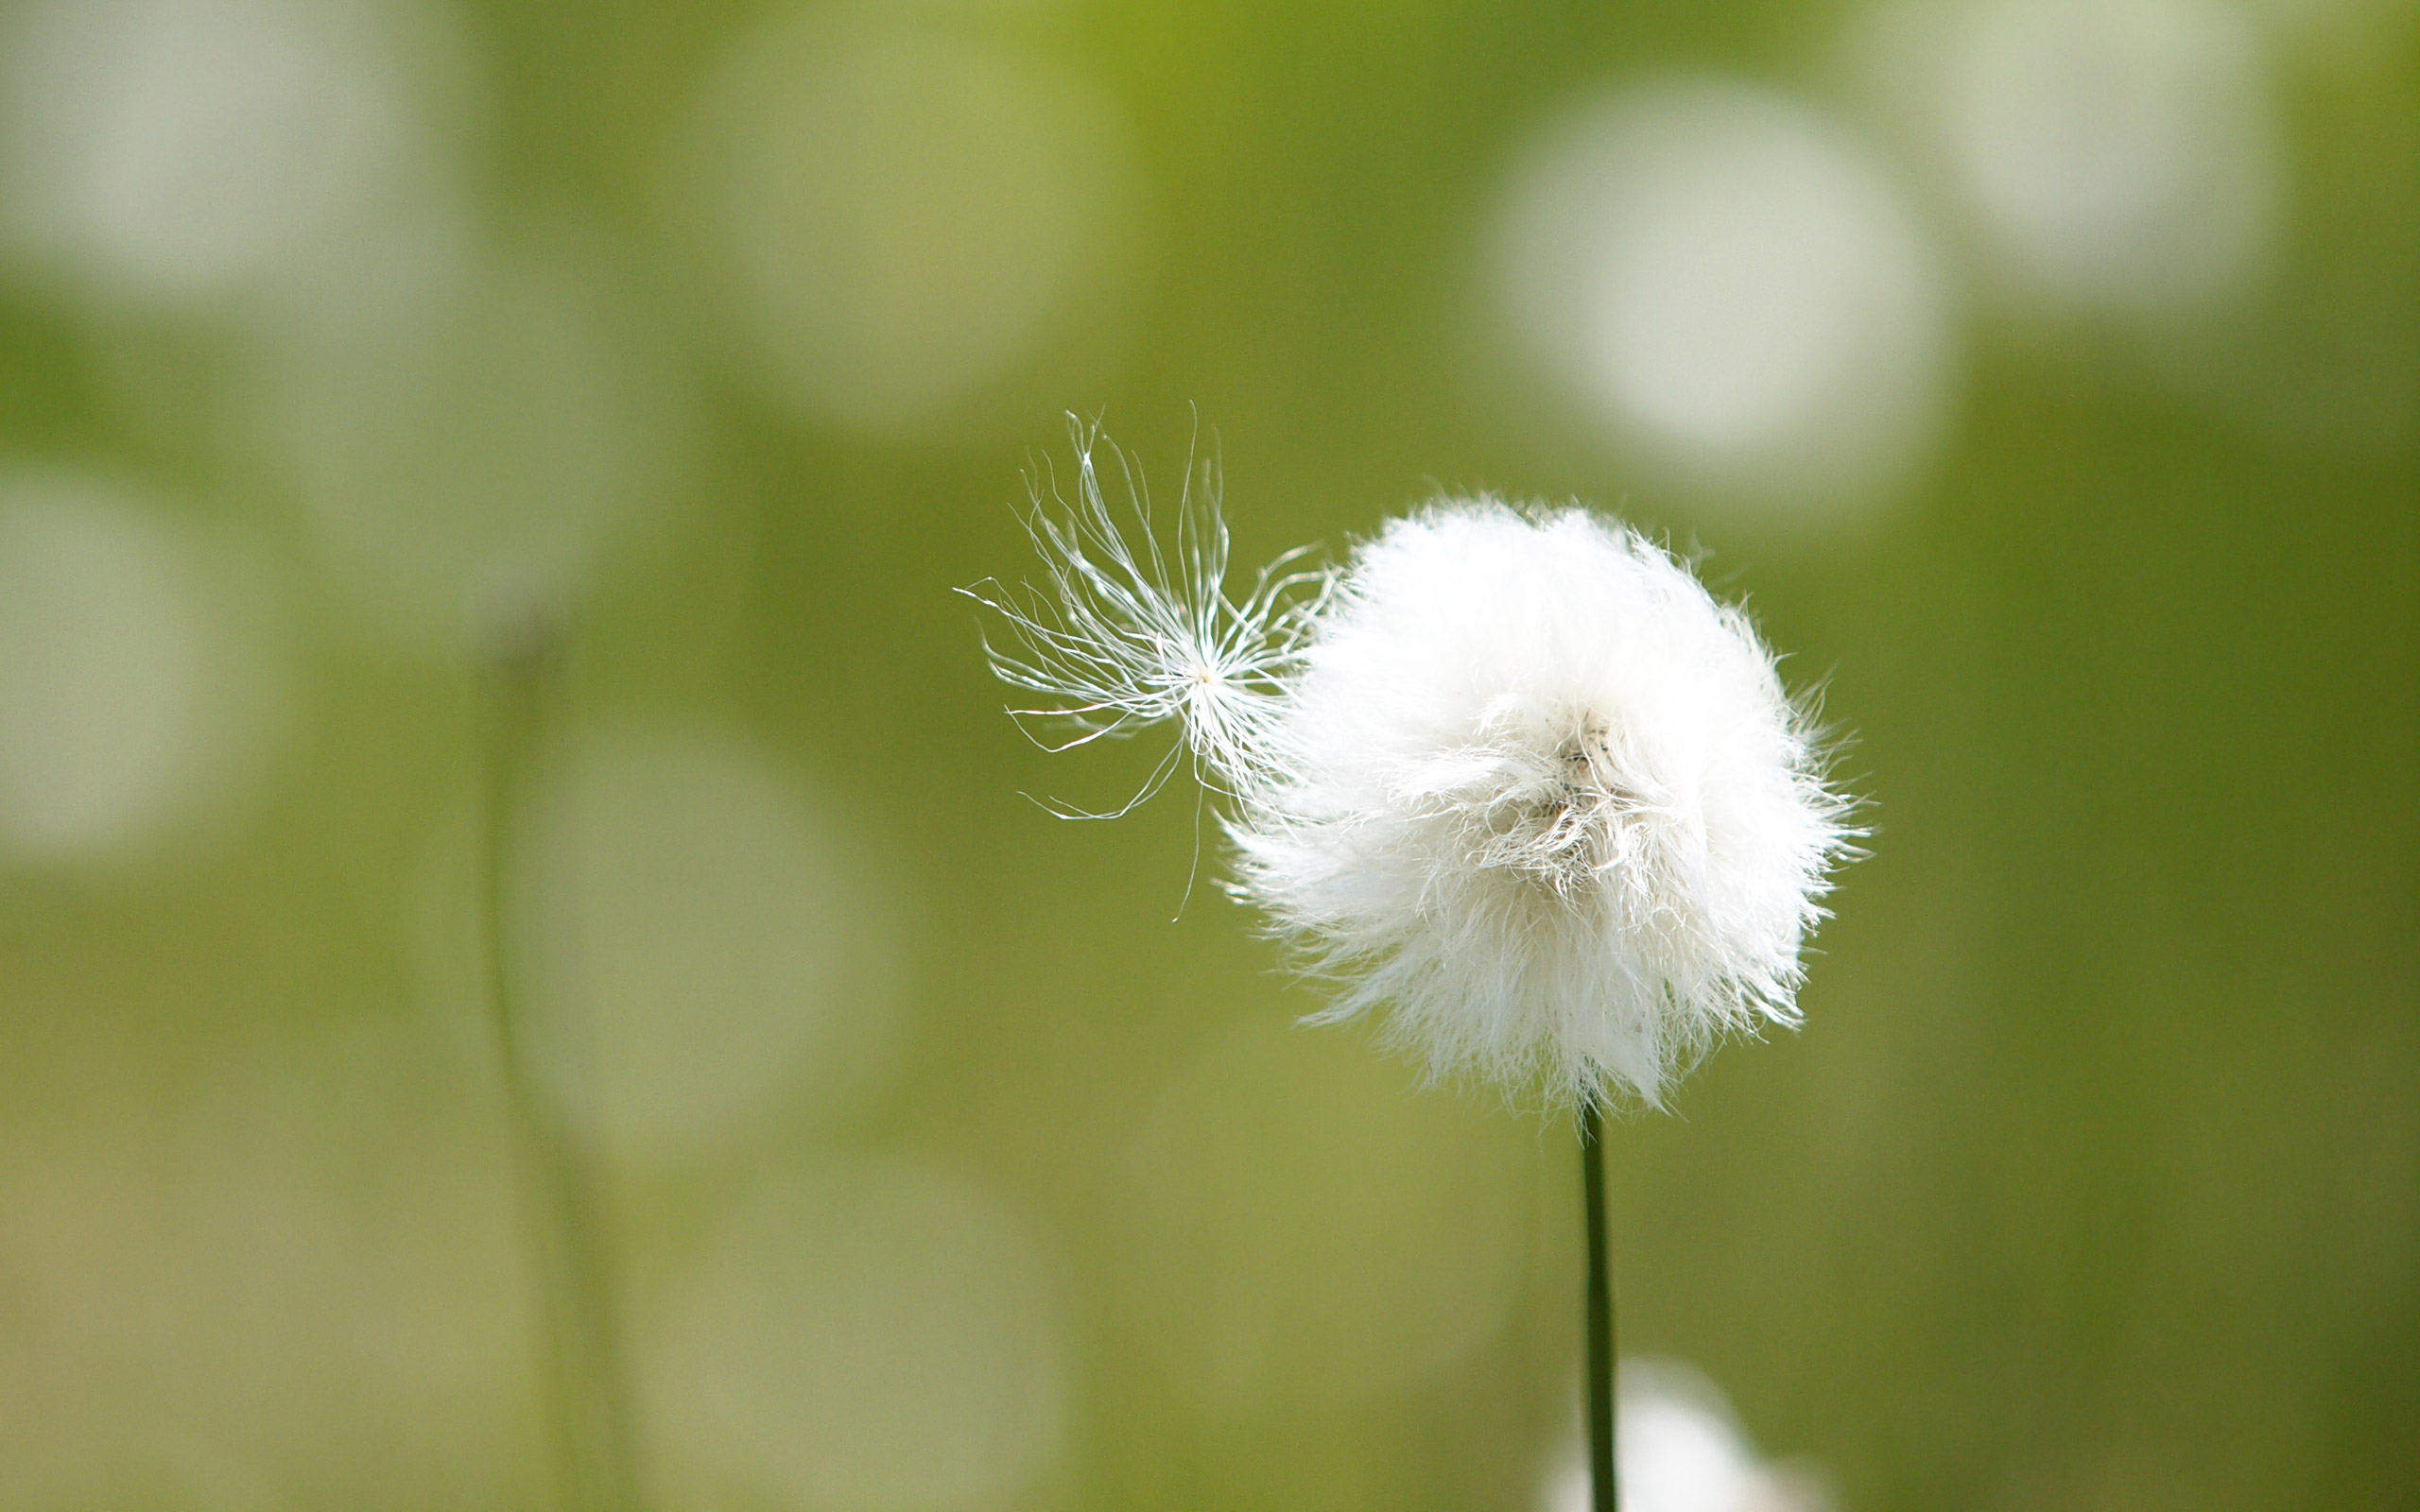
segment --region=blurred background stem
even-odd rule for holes
[[[542,613],[523,611],[492,627],[485,653],[480,884],[487,988],[514,1143],[527,1250],[540,1327],[558,1495],[564,1512],[635,1512],[643,1505],[630,1408],[621,1364],[614,1281],[596,1163],[528,1075],[528,974],[523,958],[512,856],[513,825],[526,815],[533,775],[546,747],[550,696],[560,653],[558,629]]]
[[[1587,1338],[1587,1401],[1594,1512],[1617,1512],[1618,1497],[1616,1452],[1616,1332],[1611,1268],[1610,1237],[1606,1206],[1600,1110],[1592,1100],[1583,1104],[1580,1115],[1580,1137],[1582,1158],[1587,1253],[1585,1328]]]

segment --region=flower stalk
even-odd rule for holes
[[[529,974],[520,948],[512,841],[515,823],[527,810],[533,777],[546,746],[559,637],[543,615],[525,613],[493,628],[484,660],[480,887],[484,977],[513,1144],[526,1248],[541,1330],[544,1381],[559,1503],[565,1512],[641,1512],[643,1497],[621,1363],[613,1271],[596,1164],[530,1077],[525,997]]]
[[[1616,1381],[1617,1337],[1604,1173],[1602,1114],[1594,1100],[1582,1104],[1579,1115],[1579,1136],[1582,1154],[1587,1256],[1585,1299],[1588,1435],[1593,1512],[1618,1512]]]

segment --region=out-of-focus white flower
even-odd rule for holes
[[[1623,1363],[1619,1380],[1617,1471],[1623,1506],[1630,1512],[1830,1512],[1831,1503],[1820,1483],[1797,1469],[1762,1463],[1719,1388],[1692,1366],[1676,1361],[1635,1360]],[[1542,1512],[1590,1512],[1591,1488],[1585,1454],[1574,1453],[1560,1463],[1543,1490]]]
[[[1388,525],[1313,592],[1288,596],[1305,578],[1266,574],[1240,606],[1222,593],[1226,537],[1208,497],[1188,497],[1173,574],[1148,537],[1139,552],[1118,536],[1085,462],[1082,501],[1068,521],[1036,523],[1051,590],[1006,611],[1031,656],[994,656],[1004,679],[1057,696],[1084,739],[1181,716],[1196,757],[1234,799],[1225,821],[1241,855],[1236,886],[1340,993],[1320,1022],[1379,1013],[1387,1035],[1441,1075],[1471,1074],[1556,1104],[1609,1101],[1625,1091],[1653,1106],[1675,1071],[1722,1034],[1797,1021],[1798,950],[1848,836],[1804,706],[1791,701],[1744,614],[1713,599],[1684,564],[1634,531],[1581,509],[1522,510],[1491,499],[1440,502]],[[1144,792],[1174,770],[1173,751]]]

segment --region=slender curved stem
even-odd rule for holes
[[[560,1506],[566,1512],[639,1512],[643,1497],[620,1360],[614,1288],[597,1174],[586,1151],[530,1078],[521,998],[526,975],[515,918],[510,830],[527,807],[531,776],[545,745],[548,694],[556,653],[553,627],[532,616],[500,629],[485,659],[480,887],[487,988],[515,1151],[531,1276],[544,1337],[546,1388]]]
[[[1587,1403],[1594,1512],[1618,1512],[1616,1450],[1616,1326],[1610,1235],[1606,1208],[1601,1112],[1592,1101],[1582,1108],[1580,1117],[1587,1248],[1585,1323],[1587,1341]]]

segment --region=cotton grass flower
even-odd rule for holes
[[[1356,553],[1280,696],[1271,773],[1233,826],[1242,855],[1241,888],[1345,987],[1326,1020],[1388,1008],[1387,1033],[1445,1074],[1468,1070],[1504,1086],[1544,1085],[1554,1102],[1604,1101],[1617,1087],[1655,1104],[1673,1071],[1723,1032],[1797,1022],[1798,948],[1842,839],[1840,803],[1824,789],[1817,747],[1744,615],[1715,601],[1685,566],[1635,532],[1579,509],[1525,511],[1485,498],[1436,504],[1389,525]]]
[[[1438,1077],[1468,1074],[1578,1111],[1588,1254],[1584,1295],[1591,1499],[1598,1512],[1616,1509],[1613,1283],[1603,1171],[1602,1112],[1625,1093],[1654,1107],[1676,1073],[1721,1035],[1796,1022],[1801,944],[1850,837],[1806,706],[1791,699],[1744,613],[1713,598],[1685,565],[1633,529],[1579,508],[1519,508],[1489,497],[1442,500],[1389,524],[1333,571],[1292,570],[1300,550],[1263,570],[1240,600],[1226,593],[1229,549],[1213,467],[1188,471],[1169,552],[1158,541],[1147,491],[1113,446],[1123,508],[1113,508],[1095,462],[1098,430],[1071,423],[1079,459],[1073,504],[1045,475],[1027,524],[1048,580],[1023,593],[967,591],[1006,620],[1008,644],[989,647],[998,675],[1049,701],[1011,713],[1067,730],[1055,749],[1179,721],[1184,733],[1120,814],[1166,785],[1189,751],[1202,782],[1226,796],[1221,818],[1238,854],[1234,887],[1338,994],[1316,1022],[1374,1015]]]
[[[992,654],[1000,677],[1052,700],[1019,715],[1058,719],[1071,730],[1058,748],[1178,720],[1184,735],[1121,814],[1166,784],[1188,750],[1205,781],[1228,796],[1223,819],[1239,858],[1233,886],[1338,994],[1315,1022],[1377,1016],[1384,1035],[1442,1076],[1472,1075],[1555,1106],[1658,1105],[1675,1074],[1721,1036],[1798,1022],[1799,949],[1849,838],[1806,706],[1789,698],[1746,615],[1712,597],[1684,563],[1631,528],[1579,508],[1516,507],[1488,497],[1441,501],[1392,522],[1329,574],[1293,570],[1299,551],[1261,573],[1239,600],[1225,593],[1228,542],[1209,469],[1179,504],[1171,553],[1155,540],[1147,494],[1112,447],[1123,511],[1111,507],[1094,460],[1098,433],[1079,427],[1077,499],[1068,505],[1045,482],[1028,524],[1048,580],[1022,595],[977,594],[1007,618],[1011,641]]]

